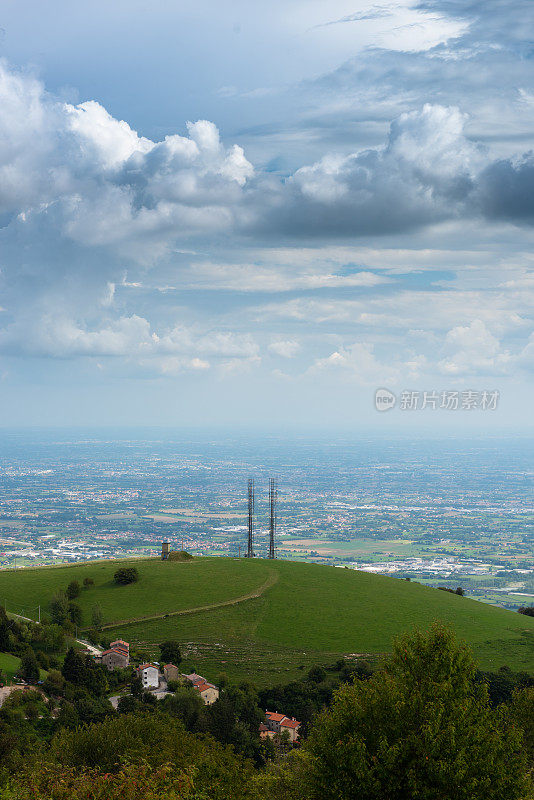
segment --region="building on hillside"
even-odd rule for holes
[[[205,705],[212,705],[219,697],[219,689],[214,685],[210,683],[202,676],[195,673],[181,676],[187,679],[199,693]]]
[[[286,717],[280,724],[280,733],[282,734],[286,731],[289,735],[289,739],[293,744],[299,737],[299,728],[301,723],[295,719]]]
[[[265,716],[265,724],[269,731],[275,734],[282,734],[285,730],[288,734],[291,742],[295,742],[298,738],[298,730],[301,724],[301,723],[294,718],[290,718],[283,714],[276,712],[272,712],[266,711]]]
[[[196,673],[192,673],[188,674],[183,674],[182,677],[193,683],[200,680],[205,682],[206,680],[203,676],[199,675]]]
[[[275,736],[275,733],[268,728],[264,723],[260,723],[259,728],[259,734],[261,739],[271,738]]]
[[[193,684],[195,689],[198,691],[205,705],[210,705],[217,701],[219,697],[219,692],[218,688],[214,685],[210,683],[204,682],[198,682]]]
[[[128,652],[119,650],[115,648],[111,648],[102,652],[100,658],[101,663],[110,671],[116,669],[120,669],[127,668],[129,664],[129,656]]]
[[[164,676],[167,681],[177,681],[182,682],[183,678],[179,670],[175,665],[171,664],[166,664],[163,668],[163,672]]]
[[[266,711],[265,716],[265,723],[271,732],[280,733],[280,723],[286,718],[284,714],[281,714],[277,712],[272,712]]]
[[[129,651],[129,643],[121,639],[113,640],[110,644],[110,648],[116,647],[121,647]]]
[[[101,663],[109,670],[120,669],[125,668],[129,666],[129,644],[123,640],[118,639],[110,643],[110,648],[101,653],[100,658]]]
[[[144,689],[158,688],[159,684],[159,670],[155,665],[148,663],[142,664],[137,668],[137,675],[141,680]]]

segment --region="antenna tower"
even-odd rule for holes
[[[277,519],[277,501],[278,493],[276,480],[271,477],[269,487],[270,520],[270,527],[269,550],[268,558],[273,559],[275,558],[275,538]]]
[[[253,545],[253,532],[255,503],[254,480],[249,478],[248,483],[248,537],[247,558],[254,558]]]

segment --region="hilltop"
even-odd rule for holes
[[[234,677],[249,677],[259,685],[293,679],[313,663],[327,663],[341,656],[376,658],[390,650],[394,636],[415,626],[425,629],[436,619],[448,624],[471,646],[482,668],[492,670],[504,665],[534,673],[534,619],[414,583],[367,573],[298,562],[217,558],[197,558],[188,562],[151,560],[91,562],[79,565],[0,572],[0,602],[6,600],[8,609],[34,617],[38,604],[45,614],[54,593],[72,581],[91,577],[95,584],[76,599],[89,623],[91,607],[98,604],[103,612],[106,636],[120,636],[156,655],[158,641],[175,638],[183,644],[188,663],[210,673],[223,671]],[[140,581],[123,587],[113,584],[113,575],[118,566],[136,565],[140,575]]]

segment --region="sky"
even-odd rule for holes
[[[360,0],[164,0],[66,1],[3,0],[0,13],[0,408],[1,426],[114,425],[417,428],[448,430],[532,429],[534,348],[533,313],[534,154],[533,3],[529,0],[399,0],[374,4]],[[396,397],[394,409],[376,411],[375,390],[386,389]]]

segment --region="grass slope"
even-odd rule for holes
[[[95,586],[82,590],[76,602],[81,606],[86,623],[90,624],[90,608],[97,604],[101,606],[105,623],[134,619],[227,601],[252,592],[268,579],[270,572],[267,562],[225,559],[225,568],[221,569],[218,559],[195,559],[189,562],[163,562],[157,559],[143,560],[136,559],[127,561],[103,561],[71,566],[2,571],[0,575],[0,603],[7,602],[7,610],[27,615],[36,618],[30,611],[39,605],[45,614],[56,590],[65,589],[73,579],[82,583],[85,577],[93,578]],[[139,582],[125,586],[118,586],[113,581],[113,574],[119,567],[134,565],[142,576]]]
[[[13,676],[17,673],[20,665],[20,659],[17,657],[7,653],[0,653],[0,672],[6,677],[8,685],[13,680]]]
[[[12,602],[46,606],[55,589],[66,586],[71,579],[92,576],[96,586],[82,593],[80,603],[87,612],[97,601],[102,606],[106,622],[131,619],[226,601],[253,592],[273,577],[277,580],[257,599],[193,614],[114,627],[106,633],[122,636],[134,644],[146,645],[157,656],[157,642],[174,637],[187,645],[189,663],[205,670],[208,675],[223,671],[236,678],[250,677],[260,685],[279,680],[289,680],[313,663],[324,663],[342,654],[381,654],[389,651],[393,637],[414,626],[426,628],[436,619],[451,625],[460,638],[470,643],[483,668],[494,669],[504,664],[534,672],[534,619],[421,585],[372,574],[296,562],[213,558],[201,558],[189,563],[171,563],[154,560],[136,561],[141,577],[140,582],[123,588],[112,585],[112,574],[121,562],[104,562],[71,567],[0,573],[0,598],[9,597]]]

